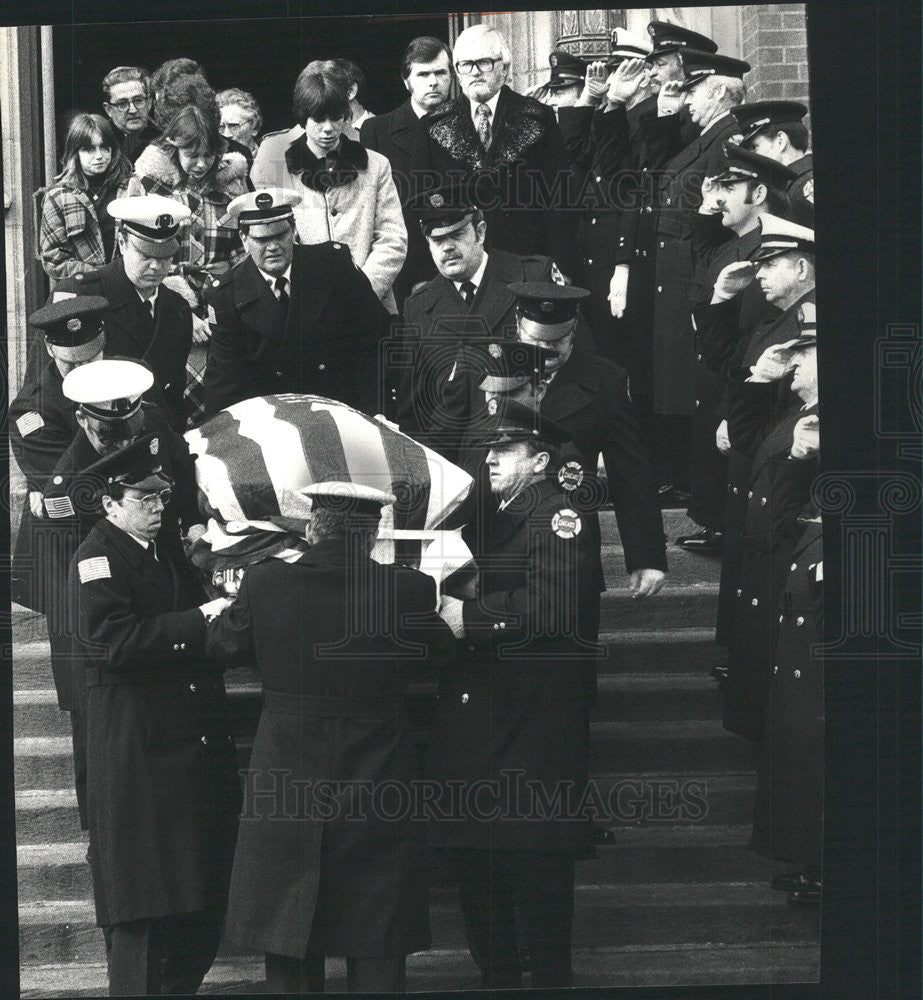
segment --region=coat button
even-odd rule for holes
[[[801,675],[801,671],[798,669],[796,669],[793,674],[794,678],[796,679],[800,679]]]
[[[657,291],[658,293],[662,293],[663,289],[663,286],[662,285],[658,285],[657,287]]]
[[[594,216],[591,220],[591,225],[595,225],[597,220]]]
[[[197,689],[197,687],[195,683],[190,683],[189,687],[189,691],[192,693],[196,693]]]
[[[334,249],[338,249],[337,250],[341,248],[341,244],[335,241],[332,245]]]
[[[596,180],[597,183],[601,183],[601,176],[596,176],[595,180]]]
[[[738,588],[736,592],[736,595],[738,598],[742,596],[742,589]]]
[[[773,668],[773,673],[774,675],[778,673],[778,667],[776,664]]]
[[[590,265],[594,264],[593,263],[592,257],[587,259],[587,264]]]
[[[672,200],[671,198],[667,198],[665,201],[665,203],[668,207],[669,206],[672,204]]]
[[[751,490],[752,491],[748,491],[747,497],[749,498],[747,499],[752,499],[753,495],[753,491]]]
[[[174,644],[173,646],[173,650],[177,652],[179,651],[179,644]]]
[[[784,615],[779,614],[779,623],[782,623],[784,619]]]
[[[803,616],[798,616],[796,619],[796,626],[800,627],[803,626],[805,620]]]
[[[733,487],[732,490],[733,495],[738,495],[739,491],[737,487]]]
[[[698,408],[699,408],[700,404],[700,400],[696,399],[698,400],[695,400],[695,407]]]
[[[499,630],[499,624],[495,623],[494,623],[493,628],[495,630]]]
[[[499,624],[501,629],[503,629],[506,627],[506,623],[505,621],[501,621]]]
[[[754,607],[758,606],[758,602],[759,603],[757,598],[753,598],[751,601],[751,605]]]
[[[702,362],[703,358],[703,355],[701,354],[697,354],[697,360],[698,362]]]
[[[760,499],[761,506],[766,506],[766,505],[768,501],[766,497],[764,497]]]
[[[659,248],[662,249],[664,248],[665,244],[665,242],[663,241],[659,241]]]
[[[646,206],[644,210],[644,211],[648,214],[652,213],[652,207],[650,206]]]
[[[208,744],[208,740],[206,736],[202,736],[200,741],[203,745],[207,745]]]
[[[281,378],[284,376],[283,375],[282,371],[276,371],[275,375],[277,378]]]
[[[326,369],[326,365],[322,363],[318,366],[318,370],[320,371],[324,371]]]
[[[793,562],[790,567],[790,571],[795,571],[797,568],[797,563]]]
[[[469,694],[467,693],[463,693],[461,697],[461,703],[466,705],[469,701]]]
[[[170,389],[171,387],[171,383],[166,383],[164,386],[164,391],[166,391]]]
[[[186,645],[183,641],[183,643],[180,643],[180,648],[181,650],[185,650],[186,649]]]

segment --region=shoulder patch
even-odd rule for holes
[[[568,508],[563,508],[554,514],[551,520],[551,527],[553,532],[559,537],[563,539],[570,539],[576,537],[580,532],[582,528],[582,523],[578,514],[574,511]]]
[[[563,274],[560,270],[556,262],[552,261],[551,276],[552,280],[557,284],[562,286],[567,284]]]
[[[83,584],[99,579],[111,579],[111,572],[107,556],[98,556],[78,561],[78,570],[80,581]]]
[[[565,462],[558,472],[557,477],[559,484],[566,490],[570,491],[578,488],[582,483],[584,479],[584,473],[581,464],[574,460]]]
[[[207,311],[206,322],[213,325],[217,325],[217,319],[215,311],[213,305],[209,302],[207,305]]]
[[[36,411],[29,411],[16,419],[16,424],[20,434],[24,437],[40,429],[45,426],[45,422],[40,414]]]
[[[75,516],[75,511],[71,500],[69,496],[48,497],[44,498],[44,506],[50,518],[69,518]]]
[[[812,177],[804,183],[802,190],[802,195],[809,203],[814,204],[814,182]]]

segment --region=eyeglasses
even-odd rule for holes
[[[132,497],[125,495],[122,499],[139,504],[146,510],[153,510],[158,499],[164,508],[168,505],[172,497],[173,492],[171,488],[166,488],[161,491],[149,494],[139,498]]]
[[[467,76],[472,74],[475,66],[480,73],[484,74],[492,70],[497,63],[503,60],[499,57],[494,58],[483,58],[475,60],[462,60],[455,63],[456,72],[460,75]]]
[[[121,112],[127,111],[131,105],[135,110],[141,110],[150,103],[150,98],[145,95],[141,95],[128,99],[124,99],[114,102],[109,102],[109,106],[114,108]]]

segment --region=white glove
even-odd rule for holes
[[[627,289],[629,274],[629,264],[617,264],[610,280],[608,299],[610,304],[611,315],[616,318],[622,318],[627,307]]]
[[[819,417],[815,414],[810,414],[800,419],[796,424],[793,430],[793,441],[790,453],[793,459],[804,460],[816,456],[819,452]]]
[[[45,515],[43,503],[43,495],[41,491],[29,491],[29,505],[32,516],[36,518],[43,518]]]
[[[755,276],[755,265],[748,261],[739,261],[727,265],[720,271],[716,279],[711,300],[712,304],[730,300],[751,284]]]
[[[723,420],[719,425],[716,431],[715,439],[717,448],[721,454],[728,454],[731,449],[728,433],[728,424],[727,420]]]
[[[751,366],[751,375],[746,381],[765,383],[779,380],[783,378],[793,370],[793,350],[782,345],[771,345],[762,354],[755,365]]]
[[[200,606],[199,609],[208,622],[219,615],[228,607],[233,603],[230,599],[223,597],[219,597]]]
[[[463,612],[463,602],[458,598],[443,594],[438,612],[440,616],[449,626],[456,638],[460,638],[464,636]]]
[[[676,114],[681,108],[683,103],[683,99],[680,82],[673,80],[662,85],[657,99],[658,117]]]

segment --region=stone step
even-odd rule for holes
[[[720,575],[720,556],[716,554],[708,554],[691,552],[673,544],[671,538],[666,550],[668,570],[667,582],[670,587],[674,587],[718,580]],[[605,579],[609,587],[619,586],[625,582],[627,575],[623,549],[620,544],[605,541],[605,535],[601,551],[601,558]]]
[[[71,842],[85,838],[85,834],[80,831],[75,790],[68,788],[18,790],[15,797],[16,817],[16,845],[47,844],[62,842]]]
[[[785,893],[775,892],[764,882],[723,882],[639,884],[613,886],[581,885],[575,892],[574,943],[582,951],[601,949],[611,952],[624,949],[722,944],[754,947],[770,941],[783,945],[818,941],[818,914],[787,906]],[[27,903],[19,907],[21,965],[73,962],[101,962],[105,956],[101,931],[94,926],[94,910],[90,901],[74,901]],[[430,903],[433,948],[463,950],[465,937],[457,900],[449,894]],[[222,955],[242,954],[243,949],[232,942],[224,942]]]
[[[667,585],[656,596],[635,601],[627,587],[611,587],[601,595],[600,631],[645,630],[699,627],[713,627],[717,614],[718,582],[703,582],[697,584],[673,588]]]

